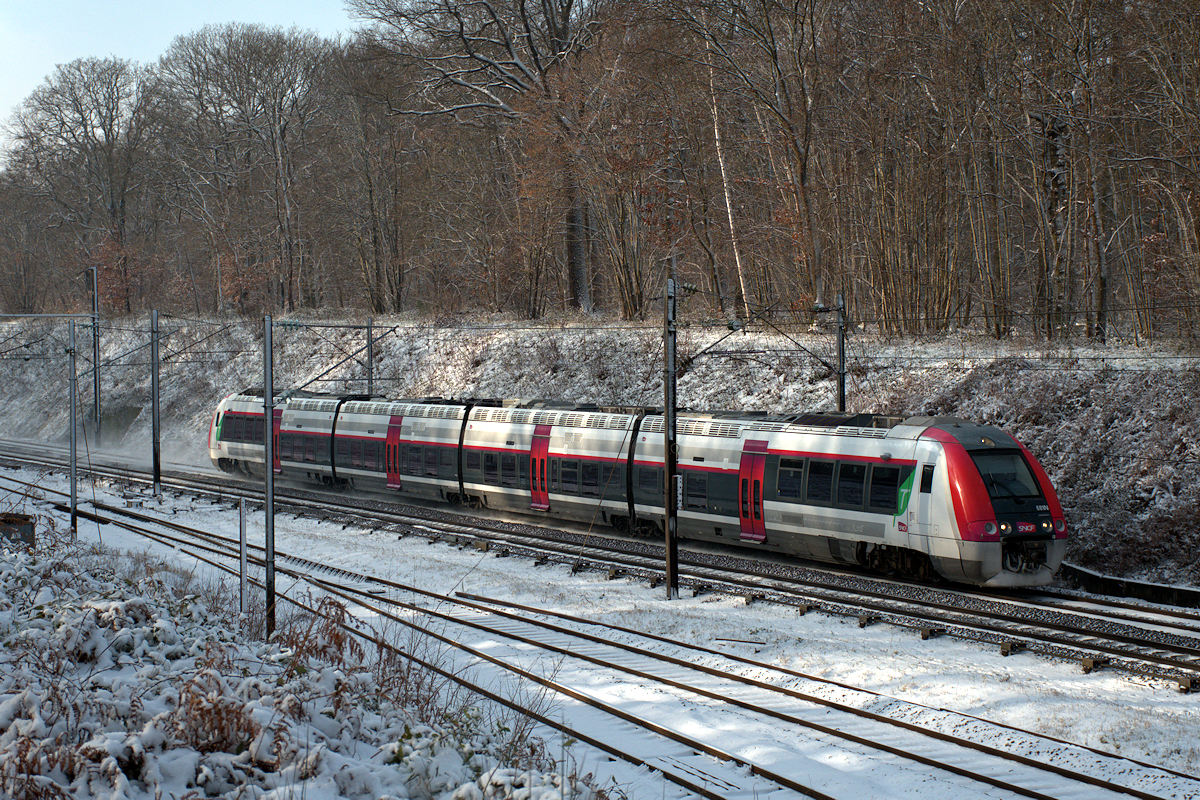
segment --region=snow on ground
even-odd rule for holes
[[[893,414],[951,414],[1000,426],[1024,442],[1045,465],[1060,492],[1072,529],[1067,558],[1104,572],[1200,586],[1200,485],[1194,471],[1200,456],[1200,364],[1197,354],[1168,344],[1105,346],[1002,341],[966,334],[900,341],[860,332],[848,338],[848,409]],[[661,335],[655,325],[630,325],[586,317],[555,325],[482,318],[448,324],[407,317],[377,321],[376,390],[393,397],[416,396],[546,398],[571,402],[662,405]],[[732,409],[784,412],[834,408],[835,378],[819,359],[836,364],[834,335],[805,329],[731,334],[723,328],[683,328],[679,354],[687,367],[679,382],[679,404],[699,410]],[[165,459],[203,465],[206,433],[216,402],[228,393],[262,383],[262,321],[187,321],[164,318],[162,382],[163,450]],[[63,439],[66,430],[64,326],[47,323],[0,324],[3,432],[29,439]],[[107,449],[120,449],[145,460],[150,424],[146,320],[106,320],[102,338],[102,393]],[[337,365],[364,343],[364,332],[330,328],[296,329],[277,319],[274,338],[276,387],[363,392],[365,371],[362,357]],[[90,410],[89,334],[80,333],[81,406]],[[95,447],[91,433],[80,447]]]
[[[0,548],[0,796],[15,798],[263,798],[437,798],[441,800],[604,798],[592,781],[573,774],[565,757],[559,765],[520,721],[389,662],[381,662],[334,626],[283,617],[279,636],[269,644],[245,637],[228,589],[217,584],[214,571],[128,533],[84,528],[77,543],[65,537],[66,521],[55,514],[40,517],[42,542],[36,553]],[[5,496],[1,507],[27,513],[38,509]],[[632,784],[638,775],[620,776]]]
[[[907,702],[976,715],[1196,775],[1200,773],[1200,746],[1195,735],[1200,697],[1176,694],[1167,682],[1102,671],[1083,676],[1076,665],[1028,653],[1002,658],[995,649],[948,638],[923,641],[913,632],[882,625],[859,629],[854,621],[815,613],[799,616],[792,610],[715,595],[665,601],[661,589],[587,573],[573,575],[563,566],[534,567],[529,561],[493,556],[408,537],[280,516],[276,522],[276,546],[280,551],[438,592],[460,590],[616,623],[880,692],[898,699],[860,697],[839,688],[805,683],[802,689],[900,715],[928,716]],[[396,740],[397,724],[382,708],[349,725],[364,730],[372,746],[336,750],[331,741],[344,734],[347,722],[331,734],[320,713],[330,700],[314,700],[289,732],[291,742],[321,741],[329,764],[346,764],[371,776],[399,780],[374,750]],[[608,797],[677,797],[677,793],[644,771],[626,769],[577,743],[567,748],[548,732],[538,731],[548,739],[544,752],[610,790]],[[160,509],[175,521],[230,534],[238,529],[235,510],[176,498]],[[137,676],[121,664],[108,671],[145,687],[134,738],[148,736],[142,727],[154,714],[171,714],[155,680],[167,678],[174,660]],[[862,786],[898,786],[906,796],[961,798],[962,787],[904,783],[906,771],[871,761]],[[185,602],[151,598],[155,614],[168,613],[184,641],[222,635],[198,630]],[[128,533],[83,522],[81,539],[136,551],[148,546]],[[278,646],[247,644],[237,651],[240,658],[269,661],[255,685],[271,684],[280,675],[294,682],[284,665],[269,666]],[[277,708],[279,692],[260,704],[231,685],[229,693],[265,721]],[[329,688],[328,670],[313,669],[311,684],[295,689],[298,698],[313,698]],[[186,773],[198,757],[150,746],[146,750]],[[555,700],[542,711],[553,719],[573,713],[568,702]],[[19,626],[8,608],[0,612],[0,628],[6,638]],[[729,727],[727,741],[742,741],[733,716],[712,724]],[[189,560],[153,545],[147,549],[190,569]],[[255,748],[231,759],[252,773]],[[251,517],[250,539],[262,542],[261,515]],[[45,608],[70,606],[73,618],[81,617],[83,605],[59,600]],[[314,783],[301,796],[320,797],[334,789]],[[105,738],[105,747],[117,749],[123,735]],[[192,646],[189,663],[194,671],[198,651]],[[145,584],[135,587],[136,593],[152,594]],[[62,485],[60,478],[44,478],[46,484]],[[472,755],[463,767],[471,778]],[[112,702],[124,709],[124,694]],[[291,778],[305,769],[297,764]]]

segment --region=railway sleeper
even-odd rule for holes
[[[1094,670],[1109,664],[1111,660],[1107,657],[1099,656],[1083,656],[1081,659],[1081,666],[1083,674],[1089,674]]]
[[[1005,657],[1018,653],[1024,650],[1024,645],[1020,642],[1009,640],[1000,642],[1000,654]]]
[[[944,629],[936,627],[923,627],[919,629],[921,640],[928,640],[936,638],[945,633]]]
[[[1177,679],[1177,688],[1179,692],[1185,694],[1200,690],[1200,677],[1190,676],[1184,676]]]

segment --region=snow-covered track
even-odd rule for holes
[[[565,704],[577,705],[569,727],[536,708],[523,708],[538,720],[616,755],[661,771],[668,780],[702,797],[859,797],[870,780],[859,770],[830,766],[883,759],[916,781],[935,775],[941,784],[960,785],[962,794],[976,794],[988,787],[1031,798],[1184,796],[1200,790],[1200,781],[1178,773],[1026,732],[1018,740],[995,733],[1003,726],[921,706],[913,723],[912,704],[889,698],[895,718],[822,693],[819,679],[657,637],[526,606],[509,606],[483,597],[445,595],[281,554],[279,572],[454,649],[460,656],[453,669],[431,665],[487,697],[511,705],[512,700],[493,689],[498,673],[536,684]],[[136,510],[100,504],[85,516],[136,531],[216,565],[237,561],[236,541]],[[761,737],[731,743],[722,731],[703,725],[704,711],[714,705],[736,707],[746,729],[761,732]],[[620,684],[658,695],[651,704],[607,699],[601,687]],[[839,688],[878,701],[884,696],[839,684]],[[357,632],[376,642],[379,631],[358,625]],[[557,664],[553,676],[536,667],[549,660]],[[1006,739],[1010,750],[986,743]],[[594,679],[598,667],[605,679]]]
[[[1167,615],[1156,609],[1094,596],[1075,605],[1052,598],[1042,601],[1037,593],[1004,595],[977,589],[936,587],[812,566],[790,564],[739,555],[683,549],[680,556],[682,584],[694,591],[713,590],[859,618],[860,625],[886,622],[919,631],[924,639],[944,634],[994,644],[1006,655],[1024,650],[1077,661],[1085,671],[1105,667],[1158,676],[1185,692],[1200,689],[1200,625],[1182,609]],[[662,571],[661,546],[608,534],[584,533],[478,519],[437,509],[425,509],[304,488],[294,489],[277,484],[277,508],[343,522],[353,520],[369,528],[384,528],[402,535],[416,534],[497,552],[568,564],[577,569],[593,569],[656,582]],[[164,484],[181,490],[207,492],[221,499],[246,498],[255,503],[261,496],[256,487],[228,479],[178,472],[164,477]],[[127,468],[97,468],[93,471],[120,480],[145,481]],[[23,459],[61,468],[61,462],[25,454]]]

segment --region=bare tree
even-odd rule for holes
[[[589,97],[564,91],[572,85],[568,75],[577,57],[591,44],[599,26],[600,3],[595,0],[350,0],[350,5],[362,15],[379,23],[381,40],[393,49],[399,59],[419,66],[421,77],[414,90],[392,100],[394,110],[412,115],[447,114],[468,125],[493,114],[514,121],[542,115],[555,127],[562,167],[562,191],[566,208],[565,243],[569,289],[572,305],[589,311],[592,306],[588,265],[589,234],[584,193],[580,185],[580,169],[572,150]]]
[[[73,228],[86,258],[113,272],[105,286],[122,288],[115,299],[126,312],[132,309],[131,289],[137,277],[132,274],[127,239],[130,210],[144,179],[144,155],[156,121],[153,109],[158,97],[156,78],[151,72],[127,60],[88,58],[58,66],[53,74],[25,102],[16,117],[14,128],[17,145],[12,161],[32,182],[35,190],[52,201],[58,217]]]

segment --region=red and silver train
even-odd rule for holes
[[[678,418],[679,537],[764,549],[822,561],[854,564],[993,587],[1037,586],[1047,583],[1063,558],[1067,528],[1059,501],[1043,468],[1025,447],[1001,430],[949,417],[894,417],[822,413],[776,416],[681,413]],[[510,510],[646,533],[662,530],[665,418],[653,409],[568,408],[494,401],[404,400],[304,394],[277,400],[272,428],[275,472],[294,479],[413,498]],[[264,405],[261,390],[225,397],[214,414],[209,437],[210,457],[221,470],[262,474],[264,459]]]

